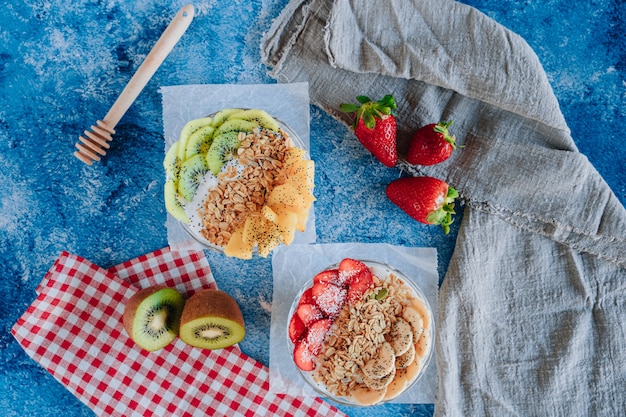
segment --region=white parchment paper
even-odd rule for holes
[[[275,251],[272,258],[273,274],[273,297],[270,336],[270,392],[287,394],[297,396],[319,396],[304,381],[292,359],[289,349],[287,332],[289,308],[299,290],[319,272],[328,266],[348,257],[382,262],[394,267],[407,275],[421,288],[433,311],[433,320],[437,317],[438,280],[437,267],[437,253],[435,248],[400,247],[386,244],[338,243],[336,244],[323,244],[282,246]],[[433,356],[424,375],[415,385],[393,401],[393,403],[416,404],[434,403],[437,384],[437,375],[436,362]]]
[[[248,85],[234,84],[165,86],[161,88],[163,112],[163,124],[166,152],[172,144],[178,140],[180,132],[188,121],[205,116],[225,108],[237,107],[262,109],[283,122],[296,132],[303,143],[306,150],[310,150],[310,124],[308,83],[293,83],[289,84],[256,84]],[[190,238],[178,221],[168,213],[166,223],[168,242],[170,249],[180,251],[205,249],[201,244]],[[293,243],[310,243],[316,240],[314,209],[311,209],[305,232],[297,232]]]

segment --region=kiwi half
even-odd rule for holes
[[[184,304],[184,300],[180,293],[171,288],[160,286],[154,286],[140,290],[130,298],[125,307],[123,318],[123,324],[130,338],[139,346],[148,351],[154,351],[169,345],[178,335],[181,316]]]
[[[180,338],[186,343],[192,346],[212,350],[224,348],[240,342],[245,337],[245,327],[242,313],[237,303],[230,295],[223,291],[215,289],[205,289],[196,293],[187,301],[182,312],[180,328]]]

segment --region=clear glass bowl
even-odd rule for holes
[[[179,221],[179,223],[188,236],[205,248],[219,252],[224,253],[225,248],[221,246],[212,243],[203,237],[199,230],[197,230],[185,222]],[[292,141],[294,146],[298,148],[305,149],[305,146],[303,142],[296,132],[278,118],[272,116],[279,124],[280,128],[289,136]],[[213,117],[218,112],[214,112],[206,117]],[[257,253],[256,245],[253,250],[253,254]],[[250,110],[247,108],[242,108],[242,110]]]
[[[360,261],[365,263],[381,281],[386,281],[391,273],[401,279],[407,287],[411,290],[413,297],[417,298],[424,303],[430,317],[430,325],[428,330],[430,333],[430,342],[428,346],[428,351],[423,357],[420,362],[421,367],[418,373],[412,381],[410,381],[400,394],[396,395],[392,398],[378,402],[374,405],[382,404],[393,401],[412,388],[421,378],[427,369],[433,354],[434,346],[435,322],[430,305],[422,290],[412,279],[402,272],[386,264],[375,261],[365,260]],[[350,397],[334,395],[322,384],[315,381],[313,377],[314,371],[303,371],[295,365],[303,379],[315,392],[321,396],[341,404],[363,407],[364,405]],[[313,277],[300,289],[292,304],[288,316],[288,324],[295,313],[300,300],[304,292],[313,285]],[[289,323],[285,333],[292,359],[295,346],[289,336]],[[333,264],[323,269],[326,270],[338,268],[339,264]]]

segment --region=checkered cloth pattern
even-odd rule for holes
[[[186,297],[199,289],[216,286],[207,261],[202,252],[180,253],[162,249],[106,270],[78,256],[63,251],[37,288],[38,296],[12,328],[12,333],[27,353],[99,416],[311,416],[344,416],[340,411],[318,398],[299,398],[269,393],[269,373],[267,367],[242,353],[237,346],[215,351],[209,351],[191,347],[179,340],[156,352],[148,352],[133,344],[123,328],[122,319],[125,303],[139,288],[159,284],[175,287]]]

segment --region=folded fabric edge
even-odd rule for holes
[[[552,219],[545,219],[501,207],[485,202],[480,203],[468,202],[468,207],[495,215],[502,219],[519,228],[551,239],[556,242],[570,247],[576,252],[589,254],[613,263],[622,268],[626,268],[626,259],[622,256],[626,251],[626,240],[613,235],[607,235],[593,234],[570,225],[557,222]]]
[[[270,29],[263,34],[260,45],[261,55],[261,61],[270,67],[269,75],[276,79],[280,79],[280,73],[284,60],[297,40],[298,36],[305,27],[310,11],[310,4],[305,4],[311,0],[293,0],[288,3],[278,16],[272,23]],[[291,22],[295,22],[295,29],[291,32],[285,31]]]

